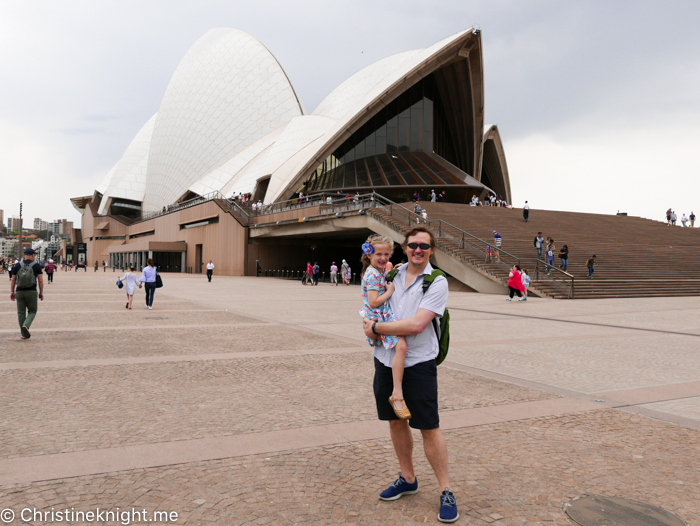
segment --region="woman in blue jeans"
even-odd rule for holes
[[[153,260],[149,258],[147,261],[147,265],[144,269],[139,279],[139,281],[144,283],[146,300],[146,306],[148,309],[152,309],[153,299],[156,288],[156,278],[157,272]]]

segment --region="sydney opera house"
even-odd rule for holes
[[[254,273],[259,261],[267,268],[307,259],[308,247],[324,243],[299,239],[253,240],[249,234],[251,224],[224,203],[231,195],[252,194],[252,201],[274,206],[304,195],[378,194],[398,202],[408,200],[416,192],[445,192],[449,201],[465,202],[475,195],[500,194],[510,202],[511,196],[505,157],[498,129],[485,123],[481,32],[470,28],[424,49],[406,51],[377,61],[346,79],[309,114],[282,65],[262,43],[243,31],[217,27],[200,38],[182,59],[169,83],[157,112],[142,126],[121,157],[90,196],[71,199],[83,215],[81,232],[84,254],[75,254],[91,263],[109,259],[113,265],[135,264],[139,268],[147,257],[153,257],[163,270],[197,272],[212,258],[222,274],[243,275]]]

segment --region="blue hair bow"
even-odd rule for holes
[[[367,242],[366,242],[361,246],[362,250],[365,255],[369,255],[374,253],[374,249],[371,243]]]

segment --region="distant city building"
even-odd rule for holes
[[[39,218],[35,218],[34,220],[34,224],[33,229],[36,230],[48,230],[49,228],[49,222],[43,220]]]
[[[0,257],[5,258],[10,256],[14,256],[15,252],[15,247],[17,244],[18,240],[14,239],[0,238]]]
[[[8,230],[10,231],[14,231],[19,232],[21,228],[21,221],[19,217],[13,216],[12,218],[8,218]]]
[[[70,237],[73,226],[73,222],[69,221],[65,219],[55,220],[54,222],[50,222],[46,224],[46,228],[41,230],[48,230],[57,237],[63,235],[67,237]]]
[[[4,211],[2,210],[0,210],[0,225],[3,225],[4,227]]]

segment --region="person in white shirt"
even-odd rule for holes
[[[524,221],[527,222],[529,217],[529,211],[530,207],[529,206],[528,201],[525,201],[525,204],[523,208],[523,213]]]
[[[687,215],[686,217],[685,212],[682,216],[681,221],[683,227],[687,227],[687,224],[686,224],[688,220]]]
[[[211,282],[212,277],[213,273],[213,270],[215,267],[211,259],[207,265],[207,274],[208,282]]]
[[[427,210],[423,209],[422,208],[421,215],[425,224],[429,223],[428,222],[428,217]]]
[[[334,285],[338,286],[338,280],[337,278],[338,268],[335,262],[333,260],[330,270],[331,285],[336,284]]]
[[[331,205],[332,203],[332,197],[330,196],[329,195],[326,199],[326,204]]]
[[[431,202],[436,202],[436,195],[434,190],[431,190]]]

